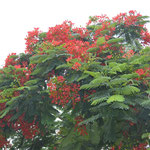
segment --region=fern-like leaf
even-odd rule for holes
[[[124,95],[114,95],[110,97],[109,98],[107,101],[108,104],[114,102],[122,102],[126,99],[122,96]]]

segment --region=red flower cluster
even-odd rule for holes
[[[15,59],[15,57],[11,58],[11,56],[15,56],[16,54],[17,53],[13,53],[9,55],[8,56],[5,61],[5,66],[3,67],[8,67],[10,65],[14,66],[15,69],[11,72],[9,72],[15,75],[17,75],[17,79],[19,82],[21,87],[22,86],[23,86],[25,82],[29,80],[30,75],[35,66],[34,64],[31,64],[30,67],[27,67],[28,63],[26,61],[20,62],[20,61],[19,59]],[[18,69],[23,68],[24,70],[22,71]],[[20,64],[21,62],[21,66]],[[15,77],[14,78],[15,80]]]
[[[143,24],[139,24],[141,25],[137,24],[138,20],[138,16],[139,17],[142,15],[140,14],[135,11],[131,10],[130,12],[129,10],[129,14],[127,13],[121,13],[115,17],[114,16],[113,21],[119,23],[119,24],[122,23],[127,27],[132,25],[137,26],[135,25],[142,27],[143,27]]]
[[[24,113],[23,115],[19,117],[17,121],[13,124],[12,123],[12,128],[17,131],[20,130],[21,130],[23,135],[25,138],[26,139],[30,139],[34,138],[38,133],[39,135],[38,123],[35,123],[35,119],[33,122],[29,123],[26,121],[24,121]]]
[[[87,24],[87,25],[91,25],[92,23],[97,24],[98,23],[102,23],[109,20],[109,17],[106,15],[102,15],[100,16],[96,16],[90,17],[90,19]]]
[[[1,119],[0,120],[0,127],[3,128],[6,126],[8,126],[9,128],[10,124],[10,118],[13,116],[9,114],[7,115]]]
[[[73,69],[78,71],[80,66],[81,66],[81,64],[77,62],[76,61],[72,68]]]
[[[138,73],[140,77],[139,78],[136,78],[136,80],[143,80],[143,84],[148,85],[149,84],[149,81],[145,78],[150,77],[150,68],[138,69],[136,70],[136,73]],[[143,80],[144,79],[144,80]]]
[[[25,64],[22,65],[24,66],[18,65],[13,66],[17,69],[16,70],[14,70],[14,74],[18,75],[17,76],[17,80],[19,81],[20,86],[23,86],[25,82],[29,80],[30,76],[30,73],[31,75],[33,68],[34,70],[35,65],[33,64],[30,65],[30,67],[25,67],[24,69]],[[18,70],[20,68],[24,68],[23,73],[22,71],[18,71],[17,68]]]
[[[147,148],[145,147],[149,144],[145,143],[141,143],[137,146],[132,148],[134,149],[132,150],[146,150]]]
[[[53,42],[53,44],[57,44],[56,45],[65,43],[66,42],[71,38],[71,28],[73,24],[72,22],[68,21],[64,21],[61,25],[57,25],[54,27],[50,27],[48,33],[47,31],[47,35],[45,39],[49,41],[49,42]]]
[[[57,81],[61,83],[63,83],[65,80],[63,76],[57,76]]]
[[[140,76],[146,73],[145,72],[143,69],[139,69],[135,71],[137,72],[136,73],[140,74],[138,75]]]
[[[38,36],[40,33],[39,28],[34,28],[34,30],[29,32],[28,31],[28,35],[26,39],[25,37],[26,43],[26,48],[25,53],[32,53],[33,52],[33,48],[35,44],[39,41]]]
[[[110,59],[112,58],[112,55],[108,55],[107,58]]]
[[[99,46],[99,50],[95,53],[97,53],[97,56],[101,56],[100,55],[103,51],[110,50],[118,50],[118,51],[122,50],[122,46],[118,47],[116,47],[112,44],[108,44],[107,42],[110,38],[111,40],[112,35],[113,36],[115,29],[115,28],[110,21],[106,21],[102,22],[100,26],[99,25],[95,31],[94,36],[93,34],[94,43],[92,45],[91,44],[89,48],[93,47],[97,47],[97,39],[100,37],[105,37],[105,39],[106,43],[105,41],[104,44]]]
[[[150,75],[150,68],[146,68],[144,69],[137,69],[136,72],[137,74],[138,72],[139,76],[146,75],[144,76],[149,77]]]
[[[128,59],[132,57],[133,56],[135,52],[132,50],[130,50],[121,57],[126,58],[127,56]]]
[[[2,129],[7,126],[8,127],[12,128],[17,131],[20,130],[22,131],[22,133],[26,139],[31,139],[36,135],[39,133],[38,124],[39,123],[35,123],[35,119],[33,122],[29,123],[26,121],[24,121],[24,115],[26,114],[24,114],[18,118],[18,119],[15,123],[11,123],[10,120],[10,119],[12,116],[12,114],[10,113],[8,114],[1,119],[0,120],[0,128],[2,128]],[[1,111],[5,109],[5,103],[0,103],[0,109]],[[5,137],[1,138],[1,134],[0,137],[0,145],[2,142],[1,140],[5,141],[4,138]],[[20,93],[16,92],[14,93],[18,95]],[[16,96],[15,94],[14,96]],[[5,143],[7,142],[3,142]]]
[[[12,56],[16,55],[16,53],[12,53],[8,55],[5,61],[5,66],[3,67],[8,67],[10,65],[16,65],[17,63],[17,61],[13,58],[9,58]]]
[[[9,126],[10,124],[9,120],[11,116],[9,115],[7,115],[1,119],[0,120],[0,128],[2,128],[2,129],[6,126]],[[3,135],[3,131],[1,130],[0,131],[0,148],[4,148],[3,147],[8,145],[9,143]],[[5,103],[0,103],[0,111],[4,110],[5,108]]]
[[[76,123],[75,126],[75,130],[73,131],[76,131],[80,133],[80,135],[85,136],[83,135],[88,135],[88,134],[86,130],[86,125],[79,125],[79,123],[83,121],[83,117],[81,116],[79,116],[75,118]]]
[[[143,44],[148,45],[150,44],[150,33],[147,31],[142,30],[140,34],[141,34],[141,38],[143,39]]]
[[[105,35],[105,39],[108,40],[109,40],[114,33],[115,29],[115,27],[111,27],[111,25],[110,27],[111,23],[106,21],[107,22],[102,22],[101,26],[95,31],[94,37],[93,37],[95,41],[96,41],[98,37],[103,36]],[[107,29],[107,33],[106,31]]]
[[[0,148],[4,148],[3,147],[8,145],[9,142],[8,142],[4,136],[3,137],[1,130],[0,132]]]
[[[89,48],[90,47],[90,43],[89,42],[85,42],[77,40],[71,40],[65,44],[64,49],[65,47],[69,55],[70,53],[71,55],[70,60],[76,58],[81,60],[82,61],[86,60],[88,57],[88,53],[86,52]]]
[[[72,29],[73,33],[75,33],[79,34],[79,38],[84,39],[84,38],[89,36],[89,33],[87,29],[85,28],[76,28]]]
[[[80,101],[80,95],[78,93],[80,89],[79,90],[80,86],[78,85],[73,83],[69,84],[69,85],[65,83],[65,79],[61,76],[58,76],[55,80],[55,82],[52,78],[50,81],[47,85],[49,87],[50,91],[50,96],[48,96],[52,99],[52,103],[56,104],[61,105],[64,107],[66,104],[70,102],[71,99],[73,107],[74,108],[76,104],[76,103]]]

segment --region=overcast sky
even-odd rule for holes
[[[56,25],[57,24],[61,24],[65,20],[69,20],[76,24],[76,26],[85,26],[88,20],[89,16],[99,15],[103,14],[107,14],[110,18],[122,12],[126,12],[130,10],[136,10],[142,14],[142,15],[146,15],[150,16],[150,0],[0,0],[0,68],[4,63],[4,61],[9,53],[15,52],[18,53],[24,52],[25,48],[25,40],[24,40],[26,36],[28,31],[32,31],[34,27],[39,27],[43,31],[48,31],[48,28]],[[150,32],[150,25],[148,25],[149,30]]]

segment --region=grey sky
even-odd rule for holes
[[[126,12],[130,10],[136,10],[142,14],[150,16],[149,0],[144,0],[140,1],[136,0],[123,0],[125,1],[119,0],[1,0],[0,3],[0,66],[2,66],[8,54],[14,52],[19,53],[24,52],[25,48],[25,42],[24,38],[26,37],[28,31],[32,31],[34,27],[39,27],[43,31],[47,31],[49,27],[54,26],[61,23],[65,20],[69,20],[73,22],[77,26],[85,26],[89,16],[97,15],[106,14],[110,17],[114,16],[122,12]],[[149,31],[150,29],[150,25],[148,25]]]

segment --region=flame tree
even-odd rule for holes
[[[135,11],[130,11],[127,13],[121,13],[111,19],[106,15],[90,17],[88,22],[85,28],[76,28],[71,21],[64,21],[61,25],[57,25],[49,28],[48,32],[43,32],[36,28],[27,35],[26,40],[26,48],[25,52],[18,55],[15,53],[10,54],[6,59],[4,67],[0,69],[0,147],[12,150],[17,149],[39,150],[43,149],[56,150],[78,150],[123,149],[144,150],[149,143],[150,133],[150,47],[148,47],[150,43],[150,35],[145,25],[148,21],[147,16],[143,16]]]

